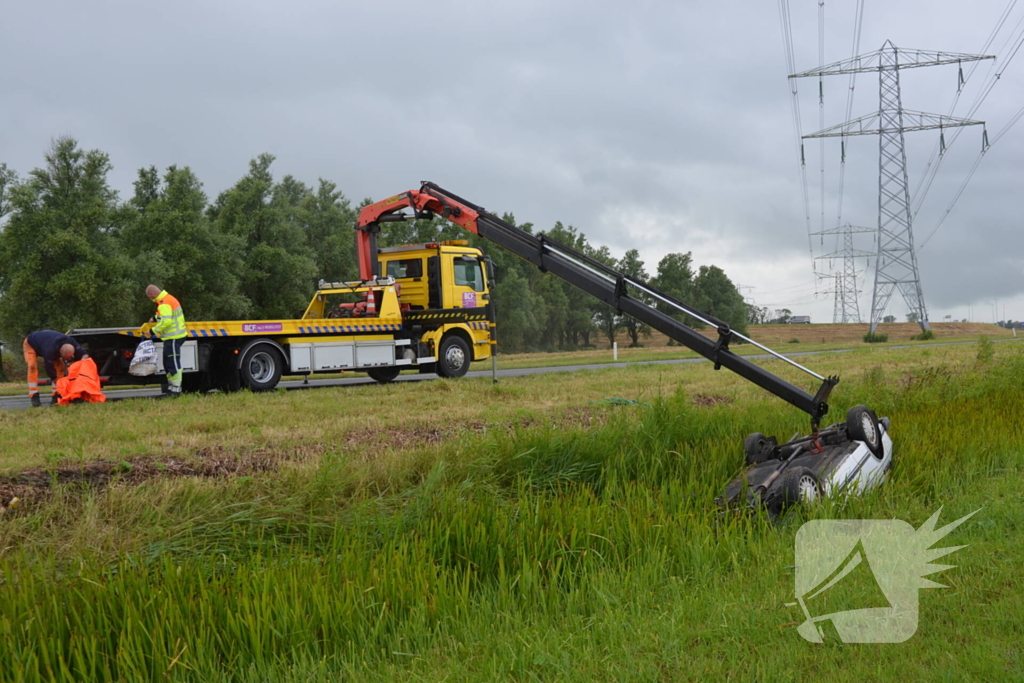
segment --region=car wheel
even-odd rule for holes
[[[383,384],[391,382],[400,374],[400,368],[395,366],[372,368],[367,370],[367,375],[379,383]]]
[[[445,338],[442,342],[437,363],[437,374],[442,377],[455,378],[464,376],[468,370],[471,359],[471,353],[468,345],[462,337],[454,334]]]
[[[283,362],[280,355],[275,348],[267,344],[259,344],[250,349],[245,355],[239,369],[242,385],[254,392],[270,391],[274,389],[280,380],[283,368]]]
[[[744,443],[744,453],[747,466],[764,462],[770,458],[771,453],[770,446],[774,445],[771,440],[762,433],[752,433],[745,438]]]
[[[779,482],[775,485],[778,487],[783,507],[787,507],[795,504],[814,501],[820,497],[821,491],[818,479],[808,467],[791,467],[781,474]]]
[[[879,422],[873,411],[860,404],[850,409],[847,413],[846,430],[849,438],[855,440],[864,442],[875,456],[883,457],[883,447]]]

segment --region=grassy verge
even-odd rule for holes
[[[741,438],[752,430],[788,435],[807,426],[797,412],[730,375],[704,366],[645,367],[489,382],[467,381],[356,388],[343,391],[191,398],[168,405],[150,402],[2,416],[3,462],[8,473],[40,463],[37,449],[65,449],[69,439],[88,446],[71,461],[121,457],[122,444],[137,443],[151,460],[206,459],[216,443],[235,456],[250,448],[274,452],[319,444],[320,449],[283,458],[270,469],[241,477],[195,478],[112,479],[102,493],[76,485],[56,486],[49,498],[0,519],[0,668],[9,680],[528,680],[906,680],[1006,680],[1024,676],[1020,650],[1024,604],[1017,575],[1024,553],[1021,474],[1024,467],[1024,360],[1015,346],[997,345],[992,360],[978,362],[973,347],[891,350],[853,358],[825,357],[816,370],[844,373],[833,415],[862,402],[891,417],[899,458],[890,482],[865,498],[820,504],[774,527],[756,518],[720,517],[709,503],[739,468]],[[945,522],[982,507],[946,544],[970,544],[937,579],[950,589],[922,592],[919,633],[905,644],[885,646],[805,643],[795,632],[800,613],[784,604],[793,600],[793,541],[800,521],[806,517],[899,518],[918,526],[941,505]],[[436,439],[393,440],[391,433],[409,427],[458,430]],[[589,403],[611,394],[651,404],[619,406]],[[587,408],[587,423],[566,420],[572,408]],[[67,463],[67,454],[41,461],[53,469]],[[347,441],[362,429],[375,436]]]

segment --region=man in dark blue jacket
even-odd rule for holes
[[[53,330],[40,330],[30,334],[23,342],[24,359],[28,367],[28,386],[31,405],[38,408],[41,404],[38,388],[38,369],[37,360],[42,357],[46,373],[51,381],[51,405],[57,403],[56,380],[65,376],[67,364],[89,356],[84,349],[71,337]]]

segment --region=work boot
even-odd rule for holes
[[[31,394],[30,401],[32,407],[41,407],[41,401],[40,397],[38,393],[34,394]]]
[[[60,397],[61,396],[57,393],[55,392],[51,394],[51,398],[50,405],[51,406],[57,405]]]

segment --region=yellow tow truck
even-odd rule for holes
[[[182,348],[183,390],[197,392],[213,389],[266,391],[274,389],[282,376],[360,370],[381,383],[393,381],[403,369],[434,373],[443,377],[462,377],[472,362],[491,358],[495,338],[494,311],[490,287],[493,269],[485,255],[462,239],[379,249],[374,276],[362,281],[321,282],[304,313],[296,319],[187,322],[188,337]],[[74,329],[70,332],[96,362],[104,385],[150,384],[151,377],[137,377],[128,372],[137,343],[150,337],[151,323],[137,328]],[[157,341],[157,374],[163,374],[161,343]],[[183,308],[188,315],[188,301],[182,301]]]

